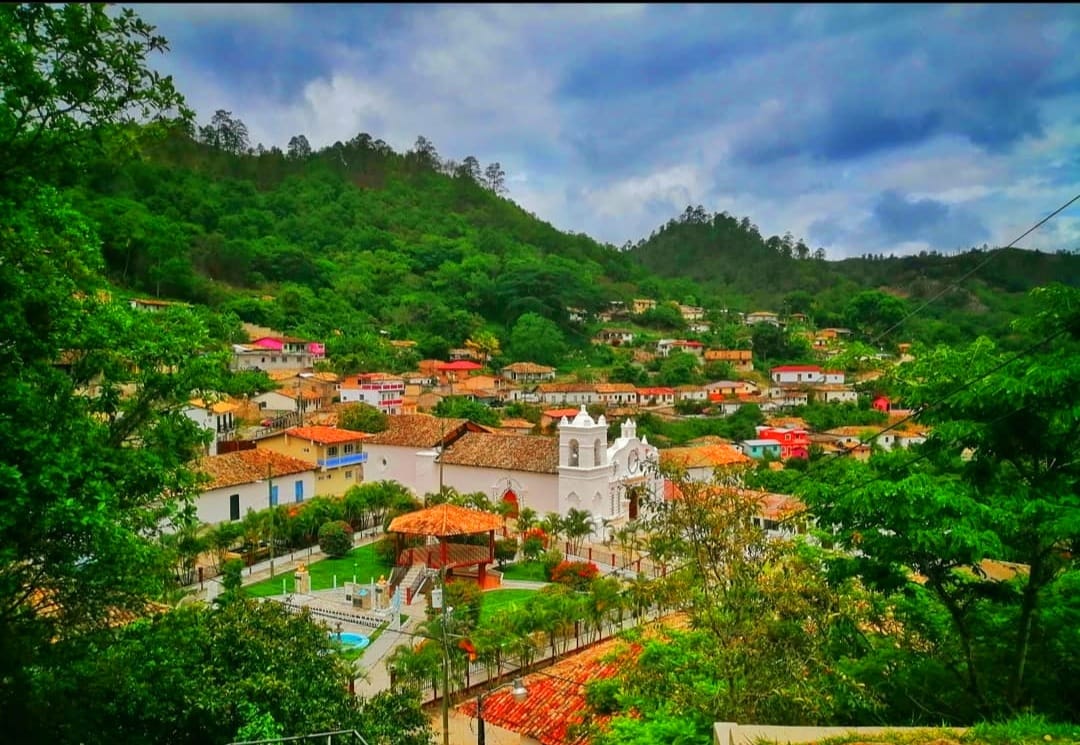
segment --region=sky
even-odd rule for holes
[[[203,125],[221,108],[246,123],[252,142],[285,149],[290,138],[302,133],[316,149],[366,133],[405,153],[424,135],[444,159],[500,162],[511,200],[563,231],[579,232],[618,246],[638,241],[692,205],[751,219],[765,237],[789,232],[835,259],[871,253],[951,252],[985,244],[1003,246],[1080,192],[1080,5],[647,5],[494,5],[147,4],[130,6],[170,41],[170,51],[151,60],[154,68],[172,77]],[[1079,202],[1017,245],[1047,251],[1080,250]]]

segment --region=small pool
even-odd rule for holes
[[[350,632],[343,632],[341,633],[333,632],[329,635],[347,647],[359,649],[366,648],[370,643],[370,639],[366,635]]]

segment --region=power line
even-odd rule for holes
[[[924,303],[871,340],[870,345],[875,344],[909,319],[922,311],[932,303],[953,288],[959,287],[959,283],[970,277],[990,262],[1002,250],[1014,247],[1018,242],[1032,233],[1080,199],[1080,194],[1077,194],[1061,206],[1040,220],[1007,245],[989,253],[987,257],[970,270],[962,275]]]

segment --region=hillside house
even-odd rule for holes
[[[556,375],[555,368],[528,362],[516,362],[502,368],[501,375],[506,380],[518,383],[538,383],[555,380]]]
[[[706,445],[670,448],[660,451],[660,465],[685,470],[687,476],[691,481],[711,482],[717,470],[749,465],[754,461],[733,445],[720,443]]]
[[[688,322],[697,321],[703,319],[705,315],[705,310],[701,307],[680,304],[678,307],[683,319]]]
[[[216,455],[218,451],[218,442],[233,439],[236,435],[236,422],[235,417],[239,408],[237,404],[228,400],[213,402],[208,402],[200,398],[190,399],[188,405],[181,411],[185,416],[194,422],[203,430],[210,433],[213,438],[207,449],[208,455]]]
[[[657,302],[655,299],[643,298],[635,298],[632,302],[632,313],[636,315],[640,315],[645,313],[650,310],[654,310],[657,306]]]
[[[770,368],[770,379],[777,384],[824,384],[826,379],[824,370],[818,366],[810,365],[787,365]]]
[[[700,342],[696,341],[673,339],[661,339],[657,344],[656,351],[659,356],[668,357],[671,353],[684,352],[692,354],[700,358],[704,355],[704,344]]]
[[[775,326],[781,326],[778,313],[766,311],[756,311],[745,314],[744,322],[747,326],[762,323],[769,324]]]
[[[858,395],[856,391],[845,385],[826,384],[811,387],[811,392],[815,401],[832,404],[856,404],[858,401]]]
[[[800,458],[805,459],[809,457],[809,449],[810,443],[808,430],[789,427],[759,426],[756,428],[757,438],[763,440],[774,440],[781,444],[780,457],[785,460],[789,458]]]
[[[711,349],[704,352],[704,360],[706,363],[713,362],[724,362],[729,364],[735,371],[744,373],[753,371],[752,351],[748,350],[721,350]]]
[[[594,344],[607,345],[617,347],[629,345],[633,343],[635,336],[634,332],[630,330],[618,328],[606,328],[599,331],[592,341]]]
[[[599,383],[594,386],[597,401],[604,404],[608,407],[625,406],[633,406],[638,405],[639,401],[637,389],[633,384],[625,383]]]
[[[781,458],[781,443],[773,439],[750,439],[739,442],[738,446],[741,452],[745,455],[756,460],[761,460],[767,457],[777,459]]]
[[[343,403],[365,403],[378,409],[386,415],[402,414],[406,384],[402,378],[382,373],[365,373],[346,377],[339,385],[339,400]]]
[[[571,382],[573,383],[544,383],[538,385],[535,392],[538,402],[547,405],[590,405],[601,401],[594,384]]]
[[[642,388],[637,388],[637,399],[640,406],[669,406],[674,405],[677,395],[675,388],[665,387],[644,387]]]

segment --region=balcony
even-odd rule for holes
[[[362,464],[367,461],[367,453],[353,453],[345,455],[331,458],[317,459],[317,463],[320,468],[329,469]]]

